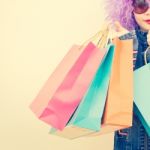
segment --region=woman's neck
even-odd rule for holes
[[[143,32],[148,32],[148,30],[146,30],[140,27],[140,30]]]
[[[149,30],[144,29],[138,25],[137,28],[139,30],[144,33],[147,33],[148,31]]]

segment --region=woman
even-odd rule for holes
[[[115,22],[115,27],[117,32],[124,33],[128,31],[130,32],[124,35],[120,36],[120,39],[123,40],[131,38],[133,38],[134,50],[134,70],[139,68],[143,66],[145,64],[144,62],[144,58],[143,54],[150,44],[150,0],[106,0],[106,14],[108,14],[106,19],[110,22],[113,23]],[[128,128],[121,131],[117,131],[115,134],[114,143],[114,150],[150,150],[150,138],[147,134],[143,126],[136,115],[135,115],[133,111],[133,124],[131,128]]]

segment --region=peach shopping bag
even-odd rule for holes
[[[120,40],[116,37],[113,41],[116,47],[114,56],[114,60],[112,68],[112,72],[111,74],[108,92],[103,117],[101,130],[90,135],[91,136],[95,135],[99,135],[103,133],[111,132],[132,126],[132,122],[133,104],[133,63],[132,59],[133,51],[133,43],[132,39],[128,40]]]

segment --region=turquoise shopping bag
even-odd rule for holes
[[[86,93],[78,107],[74,113],[72,117],[63,131],[56,130],[53,128],[50,132],[50,133],[65,137],[70,139],[78,137],[95,132],[100,130],[101,121],[104,109],[107,93],[109,82],[110,76],[113,60],[115,46],[113,44],[109,44],[107,47],[108,51],[105,56],[94,77]]]
[[[147,132],[150,136],[150,62],[142,67],[134,71],[134,94],[135,112],[141,121]]]
[[[113,57],[114,51],[114,46],[112,45],[110,45],[108,53],[107,53],[106,57],[99,68],[97,72],[91,85],[88,90],[83,99],[79,105],[72,119],[71,123],[77,126],[84,128],[90,129],[95,131],[99,131],[100,129],[100,124],[103,112],[106,99],[109,82],[112,64]]]

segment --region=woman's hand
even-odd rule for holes
[[[125,34],[129,33],[129,31],[123,27],[120,23],[121,22],[116,21],[114,24],[114,26],[112,29],[110,26],[110,36],[112,39],[116,37],[119,37]]]

